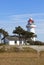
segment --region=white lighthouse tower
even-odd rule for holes
[[[35,30],[36,26],[34,23],[34,21],[31,17],[28,21],[28,24],[26,25],[28,33],[29,32],[31,32],[35,34]],[[36,37],[35,36],[31,39],[34,41],[35,41]]]

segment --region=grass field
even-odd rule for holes
[[[44,65],[44,54],[43,56],[44,52],[39,58],[38,55],[37,53],[33,53],[29,52],[31,53],[26,52],[28,53],[20,52],[15,52],[13,53],[0,53],[0,65]]]
[[[8,46],[10,47],[6,46],[7,47],[3,46],[5,47],[0,47],[0,65],[44,65],[44,51],[40,52],[40,56],[37,52],[37,51],[31,48],[25,48],[27,47],[23,48],[23,51],[21,47],[20,49],[15,47],[12,47]]]

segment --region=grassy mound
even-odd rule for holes
[[[4,46],[0,46],[0,52],[29,52],[36,53],[37,51],[29,47],[25,47],[19,46],[15,46],[3,45]]]

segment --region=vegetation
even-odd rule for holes
[[[15,33],[19,35],[19,38],[21,36],[26,38],[30,38],[34,36],[34,33],[26,31],[22,28],[19,26],[14,29],[16,30],[13,30],[14,35]]]
[[[44,43],[40,41],[36,41],[35,40],[34,45],[44,45]]]
[[[37,61],[38,62],[38,59],[37,58],[34,58],[33,57],[32,58],[29,56],[30,54],[27,54],[27,53],[25,54],[25,53],[3,53],[3,54],[2,53],[0,54],[0,65],[32,65],[33,64],[33,65],[38,65]],[[34,55],[34,54],[33,54]],[[32,55],[31,55],[32,56]]]
[[[8,36],[8,32],[2,29],[0,29],[0,39],[1,37],[1,33],[3,36],[4,42],[5,44],[5,37]]]
[[[22,51],[26,52],[37,53],[37,51],[29,47],[23,47],[24,50]]]
[[[27,52],[26,53],[22,52],[17,52],[19,53],[15,52],[16,53],[13,52],[11,53],[0,53],[0,65],[44,65],[44,54],[41,55],[43,56],[38,57],[38,54],[37,53],[33,53],[29,52],[31,53]]]
[[[19,26],[14,29],[16,30],[13,30],[13,33],[18,35],[20,41],[21,38],[23,38],[25,42],[25,44],[29,43],[31,45],[44,45],[44,43],[40,41],[34,41],[36,42],[32,41],[32,39],[30,38],[37,37],[37,35],[33,34],[35,33],[29,32],[27,31],[22,28],[22,27]],[[5,37],[9,35],[8,32],[3,29],[0,29],[0,39],[3,40],[4,40],[4,44],[6,44],[5,41]],[[3,36],[3,38],[1,38],[1,33]],[[0,45],[4,45],[2,44],[0,44]]]
[[[35,36],[37,35],[34,35],[34,33],[26,31],[22,28],[19,26],[14,29],[16,30],[13,30],[14,35],[15,34],[18,34],[19,38],[20,41],[20,37],[24,38],[25,40],[25,44],[26,42],[26,41],[29,37],[30,39]]]
[[[44,45],[44,42],[38,41],[32,41],[31,39],[28,41],[26,42],[29,43],[31,45]]]
[[[18,46],[20,47],[16,46],[15,46],[3,45],[4,46],[0,46],[0,53],[6,52],[10,52],[8,53],[13,52],[29,52],[36,53],[37,51],[29,47],[24,47],[20,46],[22,47]]]

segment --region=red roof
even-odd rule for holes
[[[31,18],[27,21],[33,23],[34,21],[33,22],[32,18]]]

